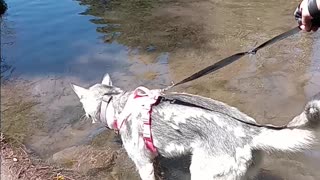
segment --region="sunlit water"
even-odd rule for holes
[[[27,145],[45,159],[50,159],[53,154],[72,146],[90,144],[94,141],[102,146],[109,146],[118,149],[113,136],[103,139],[94,140],[96,136],[106,131],[102,125],[93,125],[81,118],[83,112],[77,98],[70,88],[70,83],[87,86],[99,81],[106,72],[110,73],[116,85],[126,89],[132,89],[139,85],[151,87],[163,87],[173,81],[177,81],[226,56],[245,50],[297,25],[292,15],[298,1],[237,1],[233,0],[221,1],[124,1],[102,1],[94,0],[72,1],[8,0],[9,10],[3,18],[1,26],[1,52],[5,62],[13,68],[6,73],[11,84],[2,86],[13,86],[13,91],[22,94],[21,90],[30,92],[26,98],[40,102],[34,109],[41,124],[37,129],[33,129],[24,140]],[[307,98],[319,91],[320,33],[310,34],[300,33],[260,51],[256,56],[246,57],[216,73],[179,87],[175,90],[189,92],[211,97],[225,102],[240,109],[261,122],[279,124],[284,124],[301,111]],[[312,179],[319,179],[319,172],[315,171],[314,164],[319,165],[319,151],[315,150],[305,156],[299,155],[288,158],[267,158],[264,167],[272,176],[262,173],[261,177],[267,178],[300,179],[305,175]],[[4,95],[10,100],[14,93]]]

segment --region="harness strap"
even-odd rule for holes
[[[107,100],[106,101],[105,97],[104,95],[101,103],[100,119],[102,121],[106,121],[107,119],[106,115],[107,113],[107,108],[110,102],[109,102],[111,98]]]
[[[119,115],[118,119],[116,119],[114,120],[117,122],[113,123],[117,125],[118,132],[121,129],[124,123],[129,117],[132,113],[132,110],[133,112],[135,106],[132,104],[134,103],[133,100],[133,95],[131,95],[128,97],[127,104],[126,102],[125,106],[122,111]]]
[[[146,146],[152,153],[157,154],[157,150],[153,143],[153,140],[151,130],[151,116],[152,108],[157,102],[159,98],[160,93],[159,92],[161,91],[151,91],[148,89],[144,87],[138,87],[134,93],[134,99],[140,99],[142,100],[141,109],[140,111],[142,116],[141,117],[143,121],[143,138]]]
[[[101,106],[101,111],[100,116],[101,120],[114,119],[113,128],[117,134],[118,134],[122,127],[124,123],[132,114],[136,112],[141,114],[141,118],[143,122],[143,130],[142,134],[146,146],[154,155],[158,155],[157,150],[153,143],[153,140],[151,130],[151,116],[152,108],[158,101],[161,91],[159,90],[150,90],[144,87],[137,87],[134,91],[129,97],[121,113],[117,115],[115,113],[112,105],[109,105],[111,98],[107,101],[103,99]]]

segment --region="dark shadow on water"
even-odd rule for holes
[[[176,158],[169,159],[167,158],[161,157],[157,157],[156,162],[159,163],[159,167],[161,170],[163,179],[166,180],[190,180],[191,176],[189,168],[191,163],[191,154],[183,156]],[[254,180],[284,180],[284,179],[278,176],[273,174],[270,170],[261,169],[257,176]]]
[[[157,157],[156,160],[156,164],[159,164],[159,170],[160,170],[162,174],[160,175],[162,176],[164,180],[187,180],[191,179],[190,174],[189,168],[191,163],[191,154],[187,155],[185,155],[180,157],[168,159],[161,156]]]

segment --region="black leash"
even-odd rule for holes
[[[244,52],[237,53],[221,60],[216,63],[205,68],[180,81],[178,83],[174,83],[163,90],[167,90],[174,87],[184,83],[186,83],[199,78],[203,76],[218,70],[238,60],[242,57],[249,54],[256,54],[258,50],[275,43],[286,38],[295,34],[296,34],[302,30],[298,27],[296,27],[279,35],[274,37],[271,39],[265,42],[253,49],[248,51]],[[294,14],[295,15],[295,19],[297,20],[300,25],[301,23],[301,19],[302,17],[301,12],[299,7],[298,7]],[[320,27],[320,18],[316,18],[312,19],[312,25]]]
[[[229,114],[218,111],[213,109],[207,108],[203,106],[197,105],[197,104],[184,101],[178,99],[166,98],[167,97],[160,96],[159,99],[160,99],[159,102],[168,102],[172,104],[176,104],[186,106],[198,108],[203,109],[208,111],[212,111],[230,117],[235,120],[248,125],[251,126],[259,127],[259,128],[263,127],[268,129],[279,130],[285,129],[289,129],[292,127],[289,127],[286,125],[281,126],[267,125],[260,124],[253,122],[246,121],[235,117]]]
[[[267,46],[286,38],[299,32],[300,32],[300,28],[298,27],[296,27],[275,37],[265,42],[253,49],[248,51],[244,52],[237,53],[221,60],[201,70],[182,80],[168,87],[168,89],[179,85],[185,83],[186,83],[199,78],[203,76],[218,70],[238,60],[242,57],[249,54],[253,54],[253,55],[257,53],[257,51]]]
[[[176,86],[196,79],[213,72],[222,68],[238,60],[242,57],[249,54],[256,54],[258,50],[275,43],[286,38],[295,34],[296,34],[302,30],[298,27],[296,27],[279,35],[274,37],[271,39],[261,44],[255,48],[251,50],[244,52],[237,53],[233,55],[219,61],[218,62],[199,71],[177,83],[167,87],[167,88],[163,89],[163,91],[165,91]],[[245,121],[243,120],[218,111],[215,111],[215,112],[224,114],[242,123],[249,125],[258,127],[262,127],[270,129],[279,130],[289,128],[295,128],[293,127],[288,127],[285,125],[283,126],[265,125],[252,122]],[[213,109],[207,108],[203,106],[188,102],[177,99],[166,98],[164,97],[158,97],[162,100],[159,101],[167,101],[173,104],[177,104],[199,108],[210,111],[214,111]],[[298,22],[300,26],[301,24],[301,20],[302,16],[299,5],[296,10],[294,14],[295,18]],[[317,18],[312,19],[312,26],[315,26],[320,27],[320,17],[315,17]]]
[[[296,34],[302,30],[298,27],[296,27],[279,35],[263,43],[257,47],[250,51],[249,52],[249,53],[254,54],[259,50],[265,47],[270,45],[287,38],[295,34]]]

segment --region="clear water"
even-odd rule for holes
[[[172,80],[177,81],[200,69],[236,52],[246,50],[297,25],[292,14],[299,1],[265,1],[261,0],[253,1],[218,0],[210,1],[203,0],[195,1],[161,1],[151,0],[129,1],[122,0],[118,1],[89,0],[73,1],[7,0],[9,8],[1,23],[1,54],[7,64],[12,66],[12,75],[8,70],[9,83],[2,86],[2,98],[6,98],[8,103],[17,94],[23,94],[25,99],[40,102],[34,109],[37,121],[30,118],[27,123],[41,122],[41,126],[37,126],[28,132],[23,141],[43,158],[49,159],[56,153],[76,145],[80,146],[95,143],[104,146],[119,148],[114,142],[114,137],[100,125],[94,125],[80,118],[83,112],[75,95],[70,88],[70,83],[87,86],[100,80],[106,72],[110,73],[115,84],[125,89],[131,89],[142,84],[151,88],[167,86]],[[199,94],[223,101],[242,110],[259,121],[266,123],[283,124],[289,121],[296,114],[300,112],[307,98],[319,91],[320,33],[309,34],[300,33],[262,50],[255,56],[247,57],[213,74],[179,87],[175,90]],[[319,162],[318,151],[316,147],[312,153],[290,157],[267,157],[261,178],[300,179],[320,179],[320,174],[315,170]],[[96,136],[104,132],[106,139],[101,138],[97,140]],[[16,106],[3,105],[12,108]]]

